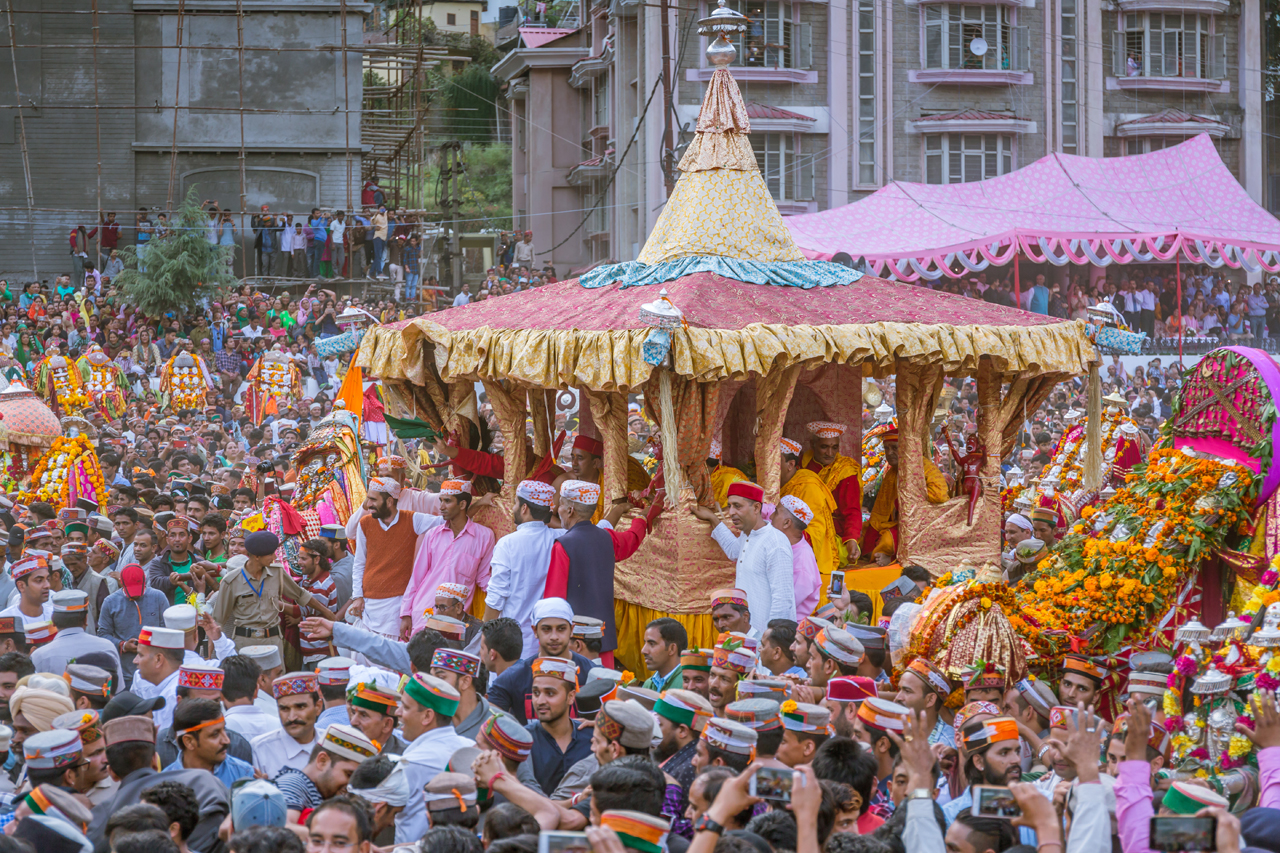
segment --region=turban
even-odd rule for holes
[[[1012,523],[1017,527],[1028,532],[1033,532],[1033,526],[1030,520],[1020,513],[1014,513],[1006,520],[1006,524]]]
[[[400,484],[391,478],[383,477],[375,477],[370,480],[367,489],[367,493],[384,493],[389,495],[394,499],[399,500],[402,490]]]
[[[361,797],[371,803],[384,803],[392,807],[404,807],[407,803],[409,795],[409,787],[408,780],[401,762],[397,762],[390,774],[374,788],[362,789],[348,786],[348,792]]]
[[[49,731],[53,726],[53,720],[63,714],[74,712],[75,708],[69,697],[44,689],[24,686],[18,688],[10,698],[11,714],[15,717],[21,713],[39,732]]]

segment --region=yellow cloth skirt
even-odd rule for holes
[[[872,626],[878,623],[884,604],[880,591],[900,577],[902,572],[902,566],[896,563],[883,567],[873,567],[847,570],[845,574],[845,583],[847,588],[864,593],[870,598],[873,605]]]

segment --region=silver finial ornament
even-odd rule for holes
[[[746,16],[727,7],[724,0],[718,0],[718,7],[708,16],[698,21],[698,34],[713,37],[705,52],[709,64],[715,67],[722,67],[730,65],[736,60],[737,50],[729,40],[728,35],[745,32],[748,21]]]

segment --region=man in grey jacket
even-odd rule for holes
[[[103,603],[98,619],[98,636],[111,642],[118,651],[126,680],[131,684],[136,670],[135,660],[139,633],[143,625],[162,625],[162,613],[169,605],[168,597],[162,592],[147,585],[145,573],[136,563],[124,567],[121,573],[121,588],[107,596]]]

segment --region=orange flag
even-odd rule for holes
[[[347,410],[355,415],[358,421],[363,421],[363,383],[362,368],[355,364],[358,350],[353,353],[345,376],[337,397],[344,402]]]

